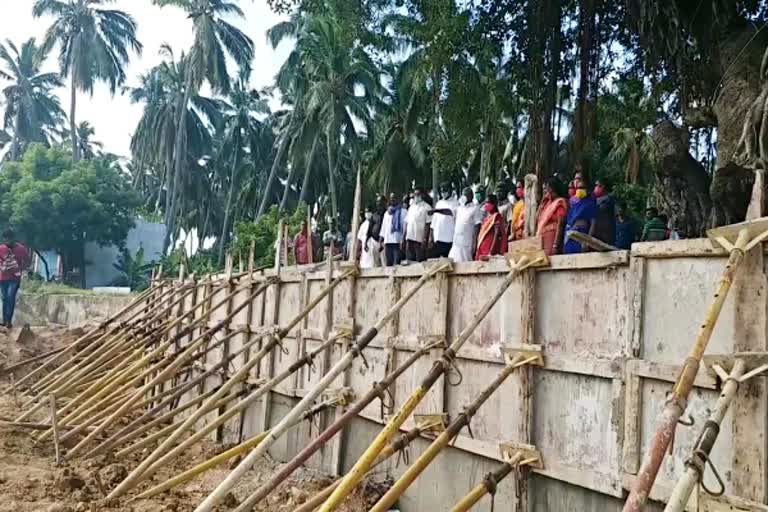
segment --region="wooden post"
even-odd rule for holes
[[[53,437],[55,452],[55,463],[58,467],[61,463],[61,459],[59,437],[58,423],[57,418],[56,405],[56,401],[55,394],[51,394],[49,397],[50,402],[51,418],[51,424],[53,433]]]
[[[349,261],[356,261],[357,253],[359,242],[357,236],[360,224],[361,204],[362,198],[361,171],[360,167],[358,167],[356,179],[356,184],[352,219],[351,226],[352,243],[349,256]]]
[[[233,301],[235,297],[233,293],[234,287],[233,276],[233,269],[234,261],[231,253],[227,253],[225,259],[225,277],[227,290],[230,296],[226,308],[226,314],[228,317],[232,310]],[[228,360],[229,358],[231,340],[229,338],[231,331],[229,323],[223,330],[223,334],[227,339],[222,348],[222,356],[224,360]],[[224,426],[222,425],[216,431],[216,442],[220,444],[224,442]],[[228,380],[228,368],[226,365],[222,371],[223,375],[221,379],[222,384]],[[224,405],[217,410],[219,415],[223,414],[226,410],[226,405]]]

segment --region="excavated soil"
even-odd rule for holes
[[[124,478],[130,470],[138,465],[142,457],[141,452],[115,462],[106,457],[68,461],[56,468],[53,444],[48,440],[36,443],[33,436],[38,432],[0,423],[0,512],[191,512],[223,480],[238,461],[234,460],[168,492],[147,500],[133,501],[129,498],[108,506],[100,502],[102,498]],[[6,357],[0,359],[7,366],[67,345],[83,333],[81,329],[69,330],[59,327],[41,329],[34,328],[31,338],[28,332],[17,342],[17,328],[10,332],[0,332],[0,350]],[[333,481],[329,478],[305,467],[297,471],[262,504],[253,509],[259,512],[290,512]],[[196,446],[185,453],[184,457],[139,485],[138,492],[147,489],[229,448],[208,442]],[[274,472],[280,464],[265,459],[242,480],[218,511],[231,511]],[[382,485],[368,484],[352,496],[340,510],[347,512],[367,511],[387,489]],[[0,380],[0,420],[10,420],[20,415],[19,401],[9,391],[7,376]],[[45,414],[28,421],[46,422]],[[17,378],[32,369],[34,365],[18,373]]]

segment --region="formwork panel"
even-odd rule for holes
[[[286,327],[289,323],[293,321],[303,308],[303,300],[301,295],[302,287],[301,283],[297,282],[292,282],[288,283],[283,283],[280,287],[280,304],[278,310],[278,324],[281,328]],[[300,323],[290,331],[293,336],[301,327]]]
[[[445,304],[448,299],[447,293],[440,287],[438,278],[433,278],[426,282],[403,307],[399,314],[399,335],[431,335],[444,331],[444,319],[439,318],[438,312],[445,308]],[[418,278],[400,278],[401,297],[414,288],[418,282]]]
[[[372,326],[389,311],[394,302],[394,281],[388,278],[361,278],[356,280],[355,322],[360,333],[363,333]],[[393,322],[389,322],[379,334],[373,343],[382,344],[385,337],[393,334]]]
[[[622,424],[621,419],[622,409],[612,380],[545,370],[534,370],[533,442],[541,452],[545,467],[554,475],[561,475],[565,480],[567,475],[576,475],[583,486],[595,489],[608,489],[617,494],[621,493],[620,464]]]
[[[519,378],[514,372],[485,403],[480,409],[471,423],[472,434],[476,439],[490,442],[495,445],[502,441],[520,441],[516,438],[517,426],[520,422],[519,413]],[[505,367],[501,364],[459,359],[456,365],[463,376],[462,384],[457,387],[447,385],[446,390],[446,410],[451,420],[455,419],[496,377]],[[466,428],[462,434],[469,434]]]
[[[726,258],[676,258],[672,259],[648,259],[646,265],[646,280],[643,298],[642,344],[642,357],[647,360],[680,364],[688,354],[707,309],[713,298],[717,283],[725,267]],[[733,347],[735,310],[733,293],[728,295],[708,346],[707,353],[730,353]]]
[[[487,357],[499,357],[502,343],[510,341],[520,342],[522,336],[521,329],[521,287],[520,280],[515,280],[509,288],[467,340],[467,345],[480,349]],[[448,333],[452,339],[458,336],[486,303],[504,279],[506,274],[455,275],[449,278],[449,294]]]
[[[667,455],[657,477],[656,484],[650,496],[667,500],[668,492],[685,470],[685,462],[691,455],[693,446],[718,397],[718,391],[699,388],[694,388],[689,397],[687,409],[683,419],[693,418],[695,424],[691,427],[677,425],[671,456]],[[646,454],[650,440],[658,425],[658,415],[662,411],[667,395],[672,390],[672,384],[651,379],[641,379],[642,406],[640,427],[641,453]],[[729,414],[721,425],[719,435],[710,456],[718,471],[724,479],[727,495],[732,491],[731,479],[733,440],[733,430]],[[705,483],[709,489],[718,489],[717,482],[708,469],[705,473]]]
[[[628,322],[627,315],[628,295],[627,291],[628,267],[617,268],[539,272],[536,277],[535,342],[543,345],[545,354],[566,354],[571,357],[604,358],[613,358],[622,356]]]

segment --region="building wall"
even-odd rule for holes
[[[403,512],[447,510],[500,463],[499,442],[533,443],[542,454],[544,468],[502,481],[494,502],[498,511],[619,511],[655,428],[656,418],[690,348],[726,261],[724,252],[704,240],[635,244],[633,251],[553,257],[548,268],[528,272],[513,283],[458,354],[457,374],[437,382],[416,413],[446,413],[453,420],[503,368],[502,349],[523,344],[541,345],[546,366],[514,373],[473,418],[471,434],[466,428],[407,491],[397,506]],[[502,257],[486,263],[456,264],[452,272],[432,278],[381,332],[335,386],[350,386],[358,398],[424,343],[455,339],[503,280],[509,265]],[[323,300],[253,372],[252,379],[273,377],[342,326],[353,326],[358,334],[370,327],[414,284],[434,261],[392,269],[368,269],[338,286],[329,298]],[[725,497],[699,496],[698,510],[768,510],[758,504],[766,502],[766,440],[768,404],[764,377],[746,382],[723,426],[711,458],[725,481]],[[750,255],[726,302],[707,354],[766,350],[766,280],[762,253]],[[326,272],[287,268],[280,273],[281,280],[236,317],[229,327],[285,325],[322,290],[330,275]],[[306,368],[284,381],[242,417],[242,431],[235,420],[222,433],[224,442],[260,432],[277,423],[346,350],[341,340],[313,370]],[[671,456],[667,457],[651,496],[662,503],[667,498],[716,399],[719,385],[703,366],[687,409],[695,421],[693,427],[678,426]],[[309,462],[311,466],[333,473],[348,471],[385,422],[378,400]],[[440,355],[439,348],[419,360],[391,387],[396,406],[401,405]],[[280,460],[290,459],[319,431],[305,422],[272,446],[271,455]],[[238,350],[251,335],[244,333],[208,355],[207,364],[214,365],[226,351]],[[215,302],[236,285],[201,287],[194,300]],[[226,306],[208,315],[210,324],[220,320],[249,293],[246,286]],[[392,458],[376,478],[399,477],[406,466]],[[342,410],[333,408],[316,420],[326,427]],[[430,442],[421,438],[411,448],[411,462]],[[709,470],[705,478],[710,489],[716,487]],[[490,506],[487,496],[478,509]],[[409,418],[403,431],[415,425]],[[655,503],[648,510],[661,510]]]
[[[114,268],[121,251],[115,246],[101,246],[91,242],[86,245],[85,254],[87,263],[86,270],[86,288],[109,286],[121,274]],[[138,218],[134,227],[129,231],[125,244],[127,250],[134,256],[140,247],[144,247],[144,262],[151,262],[159,260],[162,255],[162,248],[166,230],[165,224],[148,222]]]

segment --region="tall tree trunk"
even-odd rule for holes
[[[11,149],[11,161],[20,161],[20,144],[21,144],[19,131],[21,122],[21,105],[18,105],[14,123],[15,123]]]
[[[193,84],[193,75],[191,70],[188,70],[185,85],[184,95],[182,103],[179,107],[174,146],[174,159],[173,182],[171,190],[169,190],[170,196],[170,202],[168,210],[166,213],[166,222],[167,230],[163,248],[164,254],[170,244],[172,235],[175,231],[176,213],[180,191],[181,176],[183,172],[183,167],[186,155],[186,121],[187,107],[191,101]]]
[[[440,77],[439,70],[433,70],[432,76],[433,84],[433,92],[432,96],[433,110],[432,114],[433,118],[432,151],[432,184],[433,194],[436,198],[439,185],[439,163],[435,149],[437,141],[439,137],[440,131],[439,122],[440,124],[440,88]]]
[[[316,151],[321,136],[316,135],[313,141],[307,162],[305,164],[306,167],[301,190],[298,202],[299,204],[303,203],[307,203],[307,193],[309,186],[309,181]]]
[[[235,150],[235,154],[233,158],[233,163],[230,175],[230,181],[227,196],[224,219],[222,229],[221,235],[219,239],[219,251],[218,258],[219,266],[224,264],[225,251],[229,236],[229,224],[230,220],[237,172],[238,155],[239,151]]]
[[[335,119],[328,131],[327,138],[328,143],[327,146],[327,153],[329,177],[329,185],[331,201],[332,219],[337,220],[338,213],[336,192],[335,173],[334,148],[336,138],[332,135],[336,133],[336,124]]]
[[[69,117],[70,125],[70,134],[72,145],[72,158],[75,163],[80,160],[78,137],[76,126],[76,114],[77,92],[75,74],[74,70],[70,70],[71,76],[71,90],[70,113]]]
[[[592,92],[591,87],[594,39],[595,18],[596,18],[595,0],[580,0],[579,27],[580,31],[579,42],[579,84],[574,124],[573,153],[573,164],[581,163],[586,145],[588,141],[589,104]]]
[[[258,221],[266,211],[269,202],[272,189],[277,176],[277,172],[282,161],[289,144],[290,137],[293,133],[294,121],[294,114],[292,113],[288,128],[286,131],[281,137],[276,156],[273,161],[267,183],[263,192],[262,198],[255,220]]]
[[[493,146],[492,141],[492,137],[489,132],[490,116],[490,112],[487,112],[484,116],[481,127],[481,150],[480,173],[480,185],[485,186],[490,174],[491,158],[491,151]]]

